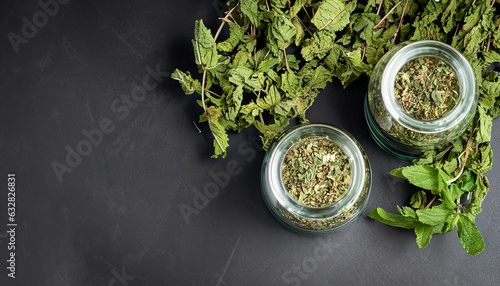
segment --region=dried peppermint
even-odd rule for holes
[[[351,180],[351,176],[349,160],[336,143],[327,137],[310,137],[302,139],[293,146],[287,153],[282,165],[282,177],[285,188],[295,200],[304,205],[311,207],[323,207],[331,205],[339,200],[348,190]]]
[[[396,76],[394,92],[396,98],[403,109],[408,115],[414,118],[425,121],[437,120],[441,118],[454,108],[458,99],[459,87],[458,79],[453,69],[443,61],[439,59],[431,57],[422,57],[410,61],[403,66]]]

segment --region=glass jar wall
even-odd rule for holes
[[[428,150],[441,150],[462,133],[471,122],[477,109],[478,99],[478,93],[472,68],[464,56],[452,47],[441,42],[430,41],[404,42],[394,47],[381,58],[371,73],[365,104],[365,115],[371,135],[380,147],[389,153],[399,158],[409,160],[419,157],[424,152]],[[454,72],[458,81],[458,91],[455,105],[451,110],[438,119],[428,121],[416,118],[407,113],[395,96],[395,83],[398,73],[408,62],[421,58],[429,58],[441,61],[448,65]]]
[[[286,227],[298,233],[316,235],[332,233],[346,226],[354,221],[363,213],[368,199],[371,183],[369,162],[363,150],[357,141],[348,133],[344,130],[330,125],[322,124],[304,124],[289,129],[274,143],[267,152],[262,166],[261,183],[263,198],[269,210],[278,221]],[[293,198],[286,188],[283,182],[282,166],[287,152],[303,139],[317,137],[327,138],[335,143],[342,151],[348,159],[350,166],[350,183],[348,188],[341,198],[330,205],[319,207],[311,207],[303,204]]]

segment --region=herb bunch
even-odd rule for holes
[[[186,94],[198,93],[202,98],[198,101],[203,110],[199,122],[207,122],[214,137],[214,157],[224,156],[229,145],[227,131],[239,131],[254,125],[261,133],[263,148],[267,148],[294,117],[302,123],[307,121],[305,113],[321,90],[336,77],[345,87],[364,74],[369,75],[375,64],[392,46],[402,41],[435,40],[448,43],[462,52],[473,68],[480,94],[478,111],[473,122],[466,132],[447,149],[439,153],[432,151],[427,152],[410,166],[394,170],[391,174],[405,179],[420,189],[412,198],[411,206],[398,208],[399,214],[388,213],[379,208],[372,211],[369,216],[389,225],[416,230],[418,247],[423,248],[428,244],[433,234],[449,232],[457,226],[460,241],[468,253],[475,255],[484,250],[484,242],[475,224],[475,216],[481,212],[481,204],[489,189],[489,183],[484,173],[492,168],[492,153],[490,145],[492,120],[500,114],[500,79],[495,71],[487,69],[493,62],[500,62],[500,16],[495,6],[499,0],[430,0],[371,0],[364,2],[341,0],[242,0],[226,2],[230,8],[214,36],[201,20],[196,21],[193,45],[196,64],[201,75],[201,81],[190,74],[176,69],[172,74],[172,78],[179,81]],[[229,36],[223,40],[219,39],[222,29],[229,29]],[[471,195],[470,203],[462,204],[460,196]]]

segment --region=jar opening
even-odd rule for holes
[[[366,155],[357,141],[348,133],[344,130],[330,125],[318,123],[310,123],[293,127],[284,132],[278,140],[274,142],[266,153],[263,163],[261,183],[263,196],[267,206],[277,220],[287,227],[297,232],[311,234],[324,234],[336,231],[346,226],[357,219],[363,212],[367,203],[371,184],[369,163]],[[287,154],[297,143],[306,138],[317,140],[317,138],[328,139],[327,142],[333,141],[346,157],[350,170],[350,182],[347,189],[335,202],[326,206],[312,207],[301,203],[292,197],[285,187],[282,170],[283,163]],[[325,155],[325,162],[333,157]]]
[[[405,113],[418,120],[427,121],[437,120],[447,115],[455,107],[458,100],[459,90],[459,83],[454,69],[444,61],[436,57],[427,56],[413,59],[405,63],[396,75],[394,86],[394,93],[398,103]]]
[[[453,128],[457,125],[469,115],[469,110],[476,108],[477,100],[470,99],[477,97],[474,73],[468,61],[454,48],[441,42],[428,40],[430,41],[420,41],[409,44],[398,50],[388,62],[385,68],[382,76],[381,85],[382,97],[386,108],[393,119],[406,128],[415,132],[431,134],[443,132]],[[407,62],[424,57],[429,57],[436,58],[442,61],[454,70],[459,86],[456,103],[451,110],[438,119],[426,121],[415,118],[407,114],[398,102],[396,98],[394,85],[398,73]]]
[[[283,160],[281,168],[282,181],[287,191],[293,199],[304,206],[313,207],[327,207],[339,201],[348,191],[351,181],[351,173],[349,159],[341,148],[332,140],[327,137],[312,136],[312,137],[303,138],[293,145],[288,151]]]

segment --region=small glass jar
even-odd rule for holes
[[[278,140],[274,142],[265,155],[262,168],[261,183],[263,198],[269,210],[278,221],[286,227],[299,233],[314,235],[328,234],[338,230],[353,222],[362,215],[367,203],[371,186],[370,167],[368,159],[359,143],[345,130],[325,124],[309,123],[290,128],[282,134]],[[348,189],[339,200],[330,205],[322,207],[311,207],[300,203],[292,197],[285,187],[282,176],[282,166],[286,155],[291,148],[302,139],[311,137],[325,137],[334,142],[347,157],[350,165],[350,175],[351,179]]]
[[[442,150],[461,134],[471,122],[476,112],[478,103],[478,93],[473,70],[465,57],[452,47],[442,42],[426,40],[425,41],[405,42],[395,46],[380,59],[373,70],[370,77],[367,95],[365,101],[365,115],[371,135],[381,148],[398,158],[409,160],[419,157],[427,150]],[[454,70],[458,81],[458,91],[457,100],[454,107],[441,118],[429,121],[419,120],[407,114],[396,99],[394,92],[396,76],[403,66],[412,60],[424,57],[433,58],[442,61]]]

